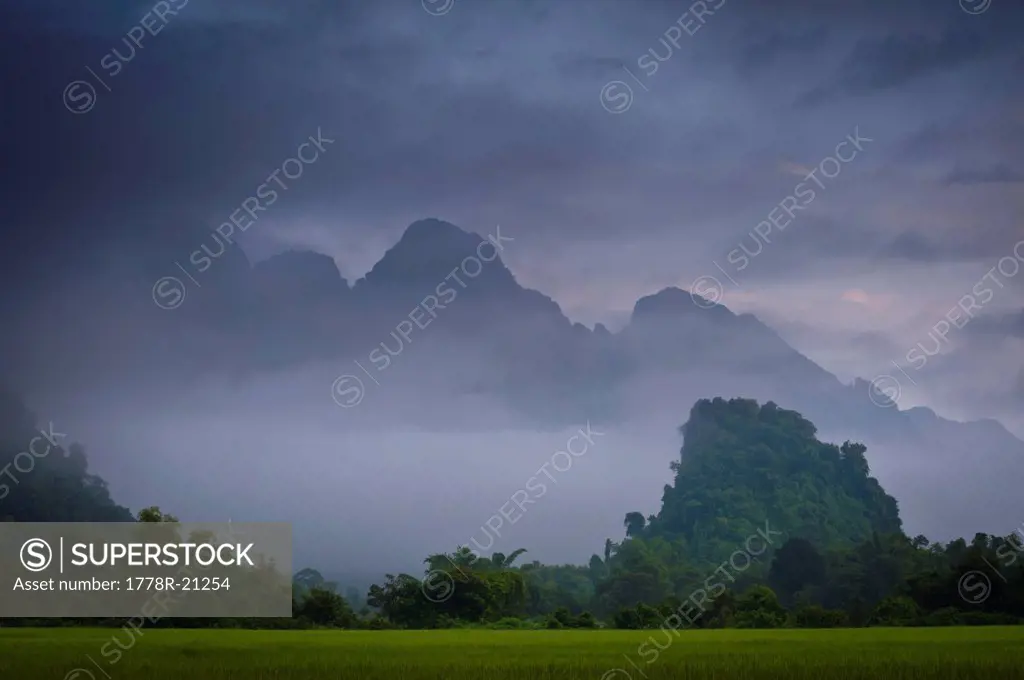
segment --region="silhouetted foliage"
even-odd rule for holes
[[[847,442],[839,447],[816,440],[814,426],[795,412],[742,399],[697,402],[683,431],[686,437],[679,461],[673,462],[674,484],[665,487],[660,512],[647,518],[637,511],[624,515],[625,537],[620,543],[607,539],[602,555],[594,554],[586,565],[515,564],[525,549],[483,557],[465,548],[426,557],[423,577],[387,574],[385,582],[371,586],[363,603],[351,587],[344,596],[314,568],[299,569],[293,580],[293,617],[282,619],[162,619],[153,626],[282,628],[312,626],[371,629],[483,626],[498,628],[594,628],[604,624],[620,628],[739,627],[743,628],[1006,624],[1024,621],[1024,544],[1018,535],[1002,537],[981,534],[943,544],[903,535],[896,503],[869,474],[864,445]],[[0,510],[9,521],[128,521],[176,523],[178,519],[154,506],[142,509],[136,518],[111,500],[103,480],[88,473],[82,448],[72,445],[34,458],[34,467],[0,489]],[[18,400],[0,396],[0,452],[12,461],[41,431]],[[121,625],[122,620],[12,620],[1,625]],[[20,455],[21,468],[28,468],[28,459]]]

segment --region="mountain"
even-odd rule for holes
[[[658,602],[670,597],[684,598],[698,591],[713,598],[730,588],[738,592],[780,574],[779,564],[789,551],[797,553],[782,571],[787,599],[806,584],[822,585],[827,566],[835,571],[835,581],[846,586],[876,601],[869,590],[877,585],[851,568],[861,566],[864,549],[884,541],[890,545],[907,544],[896,501],[871,474],[863,445],[849,442],[839,446],[819,440],[816,427],[799,413],[755,400],[714,398],[697,400],[682,428],[684,442],[679,458],[671,463],[674,481],[664,486],[660,511],[646,518],[639,511],[625,514],[626,540],[608,547],[603,562],[598,554],[591,558],[590,571],[599,577],[595,590],[604,611],[636,606],[636,602]],[[819,601],[830,594],[822,590],[806,593]]]
[[[884,492],[877,479],[870,476],[864,445],[847,442],[841,446],[819,442],[815,426],[796,412],[782,409],[770,401],[761,406],[754,400],[718,398],[696,402],[683,429],[684,443],[672,486],[665,486],[661,510],[645,527],[641,515],[629,534],[683,541],[690,551],[710,561],[724,559],[766,523],[790,538],[801,537],[821,546],[849,546],[871,538],[874,533],[884,535],[902,532],[896,500]]]
[[[439,219],[415,221],[364,277],[350,284],[327,256],[311,252],[287,252],[251,266],[239,247],[221,243],[215,233],[173,239],[173,246],[145,243],[145,258],[128,256],[140,243],[125,243],[103,250],[111,265],[84,284],[54,272],[46,291],[5,312],[11,332],[0,338],[1,356],[19,358],[0,367],[24,391],[41,384],[64,393],[138,384],[140,394],[183,388],[222,375],[238,380],[315,366],[315,385],[302,392],[323,394],[339,372],[391,385],[388,397],[360,405],[359,419],[440,429],[468,424],[485,430],[508,426],[508,421],[485,419],[476,408],[495,403],[522,426],[553,428],[592,420],[613,427],[635,424],[676,428],[682,406],[709,396],[742,397],[781,404],[807,415],[828,439],[864,441],[880,480],[899,492],[907,523],[943,527],[931,535],[969,535],[980,528],[979,517],[1005,516],[1009,524],[1024,516],[1024,506],[1008,482],[1024,473],[1024,444],[995,422],[957,423],[926,409],[900,411],[860,380],[849,386],[790,346],[762,321],[672,287],[637,300],[628,325],[617,333],[572,323],[550,297],[521,286],[502,261],[503,237],[474,235]],[[161,307],[152,282],[172,274],[175,262],[189,271],[177,274],[187,292],[177,308]],[[215,255],[207,271],[188,269],[190,263]],[[38,332],[56,319],[63,331]],[[977,497],[987,497],[985,509],[974,506]],[[99,267],[96,253],[82,259]],[[942,489],[943,501],[926,489]]]
[[[4,471],[0,489],[0,518],[5,521],[40,522],[109,522],[134,521],[129,510],[112,502],[105,480],[88,472],[88,461],[84,450],[79,444],[71,444],[65,448],[67,435],[52,423],[41,423],[14,394],[0,388],[0,468]]]

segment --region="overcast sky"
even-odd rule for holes
[[[723,304],[759,315],[796,347],[844,379],[890,371],[967,294],[1024,239],[1024,5],[1014,0],[710,0],[695,5],[665,0],[372,0],[169,0],[165,2],[49,0],[1,0],[3,193],[0,215],[5,232],[45,233],[54,252],[71,246],[67,236],[175,226],[161,217],[184,207],[212,226],[224,221],[311,134],[336,140],[242,240],[253,260],[289,248],[310,248],[332,255],[349,281],[362,276],[413,220],[432,215],[485,234],[497,224],[517,241],[503,257],[520,282],[552,296],[572,320],[620,326],[637,298],[669,285],[720,284]],[[992,319],[950,331],[947,360],[931,362],[907,391],[909,403],[938,404],[950,417],[997,415],[1024,434],[1018,415],[1024,402],[1024,262],[1006,261],[982,313]],[[786,224],[757,237],[754,230],[802,182],[817,192]],[[850,161],[826,161],[849,134],[864,140],[837,151]],[[755,256],[740,270],[739,245]]]

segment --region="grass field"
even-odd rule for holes
[[[964,628],[747,631],[729,630],[683,631],[669,643],[662,631],[229,631],[142,630],[131,635],[120,629],[0,629],[0,678],[15,680],[229,680],[343,679],[372,680],[455,680],[584,678],[590,680],[782,678],[797,680],[869,680],[943,678],[999,680],[1024,677],[1024,627],[978,627]],[[649,642],[651,636],[664,650]]]

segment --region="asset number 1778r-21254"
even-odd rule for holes
[[[181,578],[169,577],[131,577],[126,579],[127,591],[209,591],[230,590],[229,577],[185,577]]]

